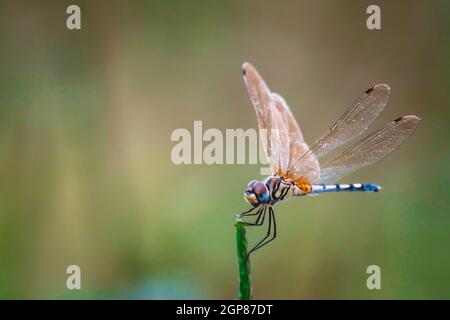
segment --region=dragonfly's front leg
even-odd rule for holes
[[[267,205],[262,205],[255,214],[251,214],[253,215],[257,215],[257,218],[255,222],[242,222],[243,225],[250,226],[259,226],[263,225],[267,208]]]
[[[255,206],[248,210],[244,212],[236,214],[237,219],[238,218],[241,218],[245,216],[249,216],[258,215],[262,206],[260,204],[259,206]],[[252,213],[255,209],[259,209],[256,212]]]
[[[265,237],[253,248],[248,252],[248,256],[253,252],[267,244],[276,238],[276,224],[274,212],[273,208],[269,205],[269,222],[268,231]],[[272,226],[273,228],[273,235],[272,232]]]

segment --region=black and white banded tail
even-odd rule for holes
[[[355,183],[351,184],[311,184],[312,189],[310,194],[315,194],[327,192],[377,192],[382,189],[379,185],[367,183]]]

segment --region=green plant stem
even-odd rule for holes
[[[238,217],[235,224],[236,228],[237,254],[238,259],[239,271],[239,300],[251,300],[251,284],[250,263],[249,258],[247,254],[247,243],[245,226],[244,226]]]

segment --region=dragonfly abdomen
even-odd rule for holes
[[[310,194],[314,194],[328,192],[377,192],[382,188],[378,185],[369,183],[355,183],[351,184],[311,184],[312,189]]]

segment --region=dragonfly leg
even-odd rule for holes
[[[269,207],[269,223],[267,235],[253,248],[247,253],[248,257],[251,253],[264,246],[276,238],[276,223],[275,218],[274,211],[272,207]],[[272,224],[273,226],[273,235],[272,232]]]
[[[258,215],[256,221],[254,222],[242,222],[243,225],[248,226],[259,226],[263,225],[265,218],[267,207],[266,205],[263,205],[257,212],[256,214]]]
[[[259,213],[261,209],[261,205],[253,207],[252,208],[244,212],[237,214],[236,216],[239,218],[246,216],[251,216],[259,214]],[[257,208],[259,209],[254,213],[250,213],[253,211]]]

